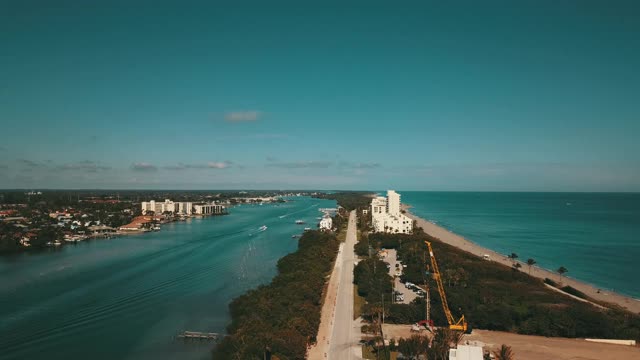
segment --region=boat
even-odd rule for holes
[[[303,229],[305,230],[303,231],[309,231],[312,229],[308,227],[307,227]]]
[[[293,234],[295,235],[290,236],[295,239],[295,238],[299,238],[300,236],[301,235],[297,235]]]
[[[302,220],[296,220],[295,223],[298,224],[304,224],[306,223]]]
[[[264,225],[260,227],[259,230],[259,231],[263,231],[267,230],[267,226],[265,225]]]
[[[161,227],[158,225],[154,226],[153,229],[154,231],[158,231],[161,230]]]

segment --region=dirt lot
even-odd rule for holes
[[[640,359],[640,347],[594,343],[579,339],[555,338],[549,338],[538,336],[521,335],[504,332],[481,330],[473,330],[472,334],[467,335],[463,338],[463,342],[468,341],[472,345],[482,346],[486,349],[496,349],[502,344],[506,344],[512,347],[518,360],[625,360]],[[408,337],[412,335],[409,325],[390,325],[386,324],[383,328],[387,339],[403,337]],[[421,333],[426,334],[426,330]]]

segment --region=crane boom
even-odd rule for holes
[[[434,279],[435,279],[437,284],[438,290],[442,303],[444,312],[448,322],[450,329],[463,331],[467,332],[467,323],[463,314],[460,319],[456,321],[450,311],[446,297],[446,294],[444,289],[436,259],[430,242],[425,240],[429,253],[433,275]]]

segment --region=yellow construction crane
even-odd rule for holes
[[[429,252],[433,276],[436,281],[438,289],[442,303],[445,315],[449,324],[449,328],[453,330],[457,330],[465,332],[467,331],[467,323],[463,314],[460,319],[456,321],[450,311],[447,301],[446,296],[441,277],[435,256],[430,242],[425,240],[425,244],[426,244]]]

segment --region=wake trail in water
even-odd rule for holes
[[[318,206],[318,204],[314,204],[306,208],[293,212],[282,215],[277,218],[281,218],[280,219],[288,217],[288,216],[292,215],[309,210],[313,208]]]
[[[148,305],[150,300],[171,290],[177,284],[191,283],[195,282],[207,277],[219,268],[216,263],[199,269],[196,273],[186,273],[169,280],[158,283],[154,286],[125,296],[120,297],[96,307],[92,306],[86,306],[79,311],[71,310],[68,314],[64,314],[64,321],[55,321],[53,325],[50,319],[43,323],[30,323],[37,328],[30,327],[29,331],[14,332],[8,337],[3,337],[0,341],[0,348],[10,350],[43,341],[47,341],[60,336],[66,336],[81,328],[86,328],[86,325],[99,326],[99,321],[105,320],[128,310],[134,309],[143,305]]]
[[[100,306],[95,306],[95,301],[78,308],[72,309],[61,319],[53,319],[53,326],[47,325],[52,323],[51,319],[47,319],[42,322],[30,322],[31,327],[24,331],[12,332],[11,336],[0,338],[0,348],[13,348],[23,346],[26,342],[31,343],[39,341],[31,338],[40,336],[44,339],[49,339],[57,334],[65,334],[78,328],[104,319],[111,318],[124,311],[134,308],[138,305],[171,290],[175,285],[192,283],[208,276],[217,269],[220,265],[214,264],[199,269],[196,273],[187,273],[156,284],[143,290],[113,298],[106,302],[102,302]],[[247,232],[243,230],[206,237],[201,240],[189,243],[186,245],[195,244],[186,249],[177,246],[159,251],[149,255],[138,258],[127,260],[138,264],[127,272],[119,273],[83,291],[88,293],[106,287],[116,283],[120,286],[124,284],[130,286],[146,282],[144,271],[162,267],[171,262],[173,258],[182,258],[185,252],[189,253],[203,247],[213,245],[210,240],[225,237],[230,240]],[[20,319],[36,316],[54,306],[48,306],[40,304],[37,309],[31,308],[20,316],[14,317]],[[12,321],[3,321],[2,327],[8,327]],[[132,271],[136,272],[137,276],[130,276]],[[118,281],[125,276],[124,282]],[[72,298],[77,294],[70,294]]]

